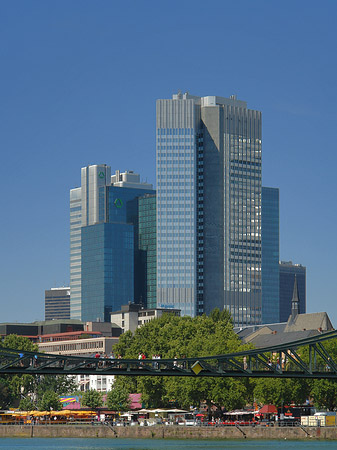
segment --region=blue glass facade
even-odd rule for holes
[[[109,223],[129,223],[138,224],[138,202],[137,198],[147,193],[154,194],[155,190],[143,190],[128,188],[124,188],[112,186],[107,186],[107,212],[106,216]]]
[[[280,321],[283,322],[287,321],[291,313],[291,304],[293,293],[295,278],[296,274],[298,288],[299,300],[299,313],[302,314],[306,313],[306,267],[299,264],[293,264],[291,261],[287,262],[282,261],[279,265],[279,283],[280,301],[279,305],[280,311]]]
[[[163,308],[176,308],[181,310],[181,314],[194,316],[196,311],[196,260],[195,243],[196,235],[195,218],[196,214],[195,195],[196,188],[195,181],[195,166],[196,162],[195,139],[195,130],[189,127],[183,128],[170,128],[157,128],[157,306]]]
[[[179,93],[172,96],[172,100],[164,99],[157,100],[156,135],[157,158],[157,307],[181,309],[181,315],[209,314],[215,307],[229,309],[236,325],[255,324],[261,323],[261,179],[262,143],[261,128],[261,112],[247,109],[247,104],[234,96],[228,99],[214,96],[200,97]]]
[[[134,273],[134,228],[132,224],[120,223],[104,223],[83,227],[81,231],[82,251],[82,321],[88,321],[95,320],[110,321],[109,312],[120,309],[121,305],[133,301],[134,295],[133,279]]]
[[[148,308],[157,308],[156,293],[156,195],[150,195],[148,194],[138,199],[139,212],[138,237],[139,237],[138,246],[140,254],[140,269],[138,272],[142,303]]]
[[[142,271],[142,262],[139,256],[138,239],[138,197],[148,193],[155,194],[151,184],[141,183],[139,175],[132,172],[121,173],[117,170],[115,175],[111,176],[111,168],[104,164],[85,167],[81,171],[81,188],[73,189],[71,193],[71,302],[72,318],[78,318],[84,321],[110,321],[109,312],[119,310],[122,304],[127,304],[131,302],[140,302],[142,295],[140,284],[139,275]]]
[[[171,100],[162,99],[157,101],[157,132],[156,141],[157,179],[157,307],[181,309],[181,315],[195,316],[196,312],[196,299],[198,286],[196,241],[197,237],[197,207],[196,203],[197,183],[196,167],[197,163],[197,152],[196,147],[197,135],[200,124],[200,106],[195,104],[194,98],[183,98]]]
[[[240,326],[251,324],[260,324],[262,319],[262,293],[261,270],[262,251],[261,232],[262,149],[262,121],[260,112],[241,107],[229,107],[224,104],[223,113],[220,117],[224,124],[224,251],[224,272],[225,306],[231,313],[234,323]]]
[[[130,301],[137,303],[146,303],[146,299],[144,296],[144,291],[143,287],[146,276],[146,269],[145,262],[141,256],[141,252],[139,248],[139,205],[138,200],[141,195],[148,194],[155,194],[155,190],[144,190],[129,188],[124,188],[112,186],[108,186],[106,198],[107,198],[107,222],[112,223],[124,223],[133,224],[134,242],[134,256],[133,262],[134,266],[133,289],[134,294],[132,300],[128,300],[122,304],[126,304]]]
[[[276,323],[280,321],[279,294],[279,189],[273,188],[262,187],[262,323]]]

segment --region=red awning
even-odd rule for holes
[[[278,412],[276,407],[273,405],[265,405],[260,409],[259,413],[264,414],[271,414],[276,413]]]

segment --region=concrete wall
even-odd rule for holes
[[[292,428],[266,427],[242,427],[239,429],[235,427],[221,427],[217,428],[209,427],[161,426],[141,427],[137,426],[131,427],[114,427],[113,430],[107,426],[99,425],[92,426],[92,425],[83,426],[51,425],[26,426],[14,425],[10,426],[0,425],[0,437],[27,437],[91,438],[149,438],[160,439],[164,438],[175,439],[241,439],[245,438],[250,439],[265,439],[269,440],[273,439],[304,440],[308,439],[337,440],[337,427],[296,427]]]

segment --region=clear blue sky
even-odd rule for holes
[[[1,217],[1,321],[30,321],[44,318],[44,289],[69,283],[69,189],[80,185],[80,168],[88,164],[108,163],[113,169],[135,170],[150,182],[155,183],[155,99],[168,98],[179,89],[197,95],[237,96],[248,103],[249,108],[261,110],[263,115],[263,185],[280,188],[281,239],[280,258],[307,266],[307,312],[326,310],[337,326],[336,295],[337,252],[336,165],[337,34],[336,27],[337,5],[335,1],[218,1],[180,0],[162,1],[2,0],[0,4],[0,129],[1,163],[0,167]]]

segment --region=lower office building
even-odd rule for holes
[[[73,341],[78,340],[79,342],[88,338],[100,338],[102,337],[113,338],[112,345],[118,342],[118,338],[122,331],[117,325],[111,323],[93,322],[88,322],[84,323],[77,320],[62,320],[57,319],[48,321],[40,321],[29,323],[0,323],[0,338],[13,334],[27,337],[32,341],[40,344],[45,343],[51,344],[63,341]],[[83,350],[82,354],[89,354],[88,346],[82,346],[78,347],[69,347],[66,349],[57,348],[57,352],[70,349]],[[110,347],[104,348],[107,346],[99,344],[103,352],[110,351]],[[99,347],[96,345],[91,347],[98,351]],[[53,348],[48,349],[53,352]]]
[[[296,275],[299,297],[299,312],[302,314],[306,313],[306,268],[300,264],[293,264],[292,261],[285,262],[284,260],[279,263],[279,289],[280,301],[279,299],[280,322],[286,321],[291,313],[291,304],[295,279]]]
[[[99,336],[101,337],[90,338],[92,337],[87,338],[73,339],[58,341],[42,342],[38,344],[39,348],[39,351],[46,353],[61,355],[78,356],[93,356],[97,353],[110,355],[112,352],[113,346],[118,343],[119,337],[113,337]]]
[[[62,319],[70,319],[70,287],[60,287],[58,288],[53,288],[45,291],[45,320]]]
[[[39,337],[43,335],[50,334],[68,333],[79,332],[83,331],[84,324],[80,320],[58,319],[46,321],[37,321],[30,323],[0,323],[0,336],[4,337],[11,334],[15,334],[21,336],[29,337],[34,342],[38,341]]]
[[[80,332],[63,333],[52,335],[44,335],[39,337],[38,347],[41,352],[59,355],[91,357],[98,353],[103,356],[108,356],[112,354],[114,345],[118,343],[120,331],[118,327],[105,323],[93,323],[89,322],[83,325],[85,330]],[[102,392],[108,392],[113,384],[115,378],[113,375],[109,376],[103,375],[76,375],[75,380],[80,391],[85,391],[92,389]],[[96,329],[102,331],[93,331]]]
[[[102,393],[110,391],[115,380],[115,376],[111,375],[112,376],[98,375],[76,375],[76,381],[79,387],[79,390],[83,392],[89,390],[95,390]]]
[[[134,332],[138,328],[154,319],[161,317],[164,313],[172,314],[180,317],[180,310],[176,309],[153,308],[147,309],[142,308],[141,305],[133,304],[129,304],[127,305],[123,305],[120,311],[110,313],[111,318],[111,322],[116,326],[121,328],[123,333],[127,331]]]
[[[41,352],[59,355],[72,356],[89,356],[91,357],[98,353],[102,355],[110,355],[113,351],[113,347],[118,341],[118,337],[112,337],[100,336],[93,338],[84,338],[58,341],[44,342],[38,344],[39,350]],[[100,392],[108,392],[113,384],[115,378],[113,375],[109,376],[101,375],[78,375],[74,377],[80,391],[86,391],[90,389],[94,389]]]

